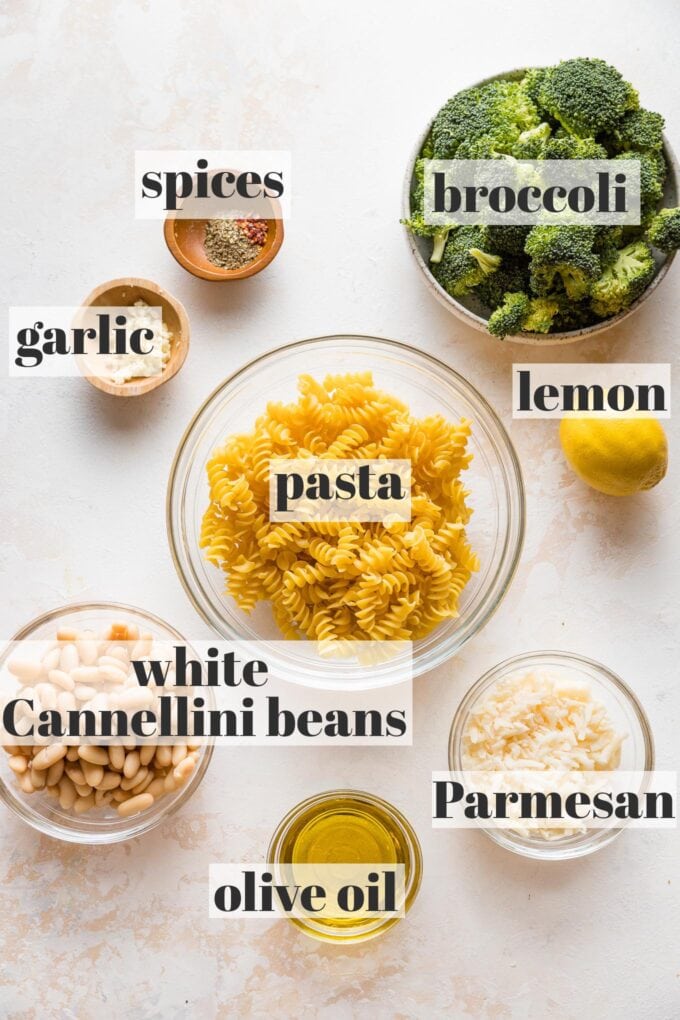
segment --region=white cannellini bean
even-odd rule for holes
[[[132,751],[127,754],[123,769],[123,773],[126,779],[128,779],[135,775],[139,771],[140,765],[140,756],[138,751]]]
[[[72,670],[70,675],[75,684],[89,685],[98,683],[100,680],[100,672],[97,666],[79,666]]]
[[[81,767],[88,785],[93,788],[98,786],[102,781],[104,774],[104,770],[102,766],[93,763],[81,758]]]
[[[24,774],[28,768],[28,762],[27,758],[21,755],[14,755],[9,758],[8,763],[9,767],[18,775]]]
[[[119,661],[115,667],[109,663],[101,664],[101,661],[97,669],[99,679],[119,684],[124,684],[127,679],[127,672],[122,668]]]
[[[13,657],[7,663],[7,667],[10,672],[25,684],[29,684],[34,682],[42,675],[42,663],[32,660]]]
[[[59,783],[59,803],[63,810],[71,810],[77,797],[77,792],[74,784],[68,776],[63,776]]]
[[[56,788],[64,773],[65,767],[64,763],[65,759],[61,758],[48,768],[46,776],[46,786]]]
[[[56,647],[46,653],[43,657],[42,663],[43,669],[48,675],[50,671],[58,669],[60,658],[60,649]]]
[[[106,653],[106,658],[113,658],[118,660],[119,664],[125,664],[126,670],[129,663],[129,655],[127,649],[123,646],[119,644],[110,645]]]
[[[108,753],[112,768],[122,772],[124,766],[126,755],[124,748],[116,745],[108,747]]]
[[[76,646],[81,662],[86,666],[91,666],[95,664],[98,656],[98,649],[97,642],[91,639],[89,635],[83,636],[80,640],[76,641]]]
[[[38,683],[35,689],[43,709],[50,710],[56,709],[57,705],[57,692],[51,684],[47,683]]]
[[[153,693],[149,690],[145,688],[137,688],[120,692],[117,696],[117,701],[118,707],[127,711],[149,707],[153,701]]]
[[[61,650],[59,668],[63,671],[70,674],[80,663],[78,652],[74,644],[66,644]]]
[[[90,701],[97,693],[97,691],[91,687],[79,685],[75,689],[75,696],[78,701]]]
[[[72,679],[71,675],[59,669],[55,668],[50,670],[48,673],[48,678],[49,682],[61,688],[65,691],[73,691],[75,686],[74,680]]]
[[[57,696],[57,708],[62,714],[76,709],[77,705],[74,695],[69,691],[66,690],[61,692]]]
[[[53,744],[43,748],[37,753],[33,759],[32,764],[35,769],[42,770],[48,769],[56,762],[65,757],[67,753],[67,749],[65,745]]]
[[[78,748],[79,758],[82,760],[87,761],[95,765],[104,766],[108,766],[109,762],[109,757],[107,749],[103,747],[91,745],[83,745]]]
[[[95,798],[94,794],[90,792],[90,793],[77,798],[73,806],[73,810],[78,814],[82,814],[91,809],[95,806]]]
[[[128,817],[147,809],[154,803],[154,798],[152,794],[146,792],[120,803],[118,809],[118,814],[122,817]]]

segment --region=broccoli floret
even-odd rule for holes
[[[597,58],[574,58],[546,70],[538,90],[539,106],[548,111],[569,133],[582,137],[596,138],[602,132],[612,132],[623,118],[627,111],[635,109],[639,106],[638,94],[614,67]]]
[[[530,297],[522,290],[513,292],[506,292],[502,303],[490,317],[488,327],[491,333],[502,338],[521,332],[547,333],[580,328],[588,325],[597,320],[587,302],[573,302],[563,293],[545,297]]]
[[[608,266],[593,286],[591,296],[591,305],[594,312],[601,318],[608,318],[629,307],[651,282],[655,272],[655,263],[650,247],[641,239],[627,246],[620,251],[616,260]]]
[[[401,221],[411,233],[419,236],[432,238],[433,246],[430,261],[435,263],[441,260],[446,241],[453,227],[453,225],[437,226],[426,223],[424,217],[424,177],[425,157],[417,160],[415,166],[415,175],[416,181],[411,200],[411,218]]]
[[[501,258],[488,252],[488,242],[485,228],[477,226],[464,226],[455,230],[446,243],[441,261],[433,266],[432,271],[435,278],[453,297],[465,296],[488,274],[495,272],[501,262]]]
[[[537,126],[521,133],[519,137],[512,147],[512,155],[517,159],[531,160],[547,158],[544,153],[547,140],[550,138],[551,128],[548,123],[543,122]]]
[[[531,288],[538,296],[545,296],[559,289],[560,283],[570,299],[578,301],[587,296],[594,280],[601,274],[601,259],[594,250],[596,235],[595,227],[589,225],[577,226],[538,225],[533,227],[529,233],[525,246],[525,252],[530,256]]]
[[[498,152],[509,152],[522,132],[538,126],[540,122],[538,112],[519,82],[497,80],[478,87],[465,90],[452,97],[437,114],[432,127],[433,150],[435,158],[445,159],[454,158],[462,143],[476,140],[484,136],[494,138]]]
[[[680,248],[680,207],[663,209],[653,217],[648,228],[646,236],[649,243],[668,255]]]
[[[519,257],[523,255],[525,243],[531,227],[526,225],[512,224],[506,226],[502,225],[489,224],[486,228],[487,240],[490,251],[495,254],[508,255]]]
[[[456,159],[481,160],[488,159],[509,159],[507,153],[502,152],[498,147],[498,139],[491,135],[483,135],[479,137],[463,141],[456,151],[455,156]]]
[[[549,139],[546,144],[543,158],[551,160],[572,159],[607,159],[607,150],[591,138],[581,138],[564,134]]]
[[[667,170],[666,161],[662,152],[631,152],[621,152],[615,159],[638,159],[640,163],[640,212],[643,223],[647,221],[656,209],[664,195],[664,185]]]
[[[494,272],[486,275],[482,281],[475,287],[474,293],[487,308],[494,310],[503,303],[505,294],[509,292],[528,291],[529,287],[529,273],[525,262],[509,257],[503,257],[502,265]],[[497,229],[507,230],[512,228],[506,227]],[[488,227],[489,232],[494,228]]]
[[[648,153],[637,151],[626,151],[616,156],[614,160],[640,160],[640,193],[642,222],[645,223],[655,211],[663,195],[663,187],[667,171],[665,159],[662,153]]]
[[[665,123],[663,115],[641,108],[627,112],[612,134],[610,141],[612,148],[617,152],[633,150],[643,152],[660,152],[663,147],[663,130]]]
[[[529,68],[525,74],[521,82],[521,89],[526,95],[531,103],[542,113],[539,95],[547,69],[548,68]]]
[[[555,332],[564,331],[569,331],[584,328],[592,324],[598,320],[590,306],[589,298],[579,302],[572,302],[562,295],[559,312],[554,321],[553,326]]]
[[[619,225],[613,226],[600,226],[595,227],[596,233],[596,238],[594,244],[594,250],[600,257],[602,268],[604,268],[613,262],[618,257],[618,250],[624,246],[624,231],[623,227]]]
[[[531,299],[528,311],[522,323],[522,330],[526,332],[548,333],[552,328],[564,302],[557,297],[537,297]]]
[[[488,329],[491,334],[503,339],[508,335],[513,335],[521,331],[523,323],[529,311],[530,305],[530,299],[525,292],[509,292],[504,295],[504,301],[491,315],[488,321]]]

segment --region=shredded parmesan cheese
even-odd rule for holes
[[[573,777],[568,773],[581,772],[613,771],[619,767],[623,736],[615,731],[603,704],[594,698],[588,684],[557,679],[544,672],[516,674],[499,681],[473,706],[462,737],[462,764],[465,771],[490,771],[503,774],[503,787],[521,792],[532,785],[522,773],[550,772],[550,786],[563,793],[573,786]],[[535,824],[530,830],[517,826],[522,835],[538,830],[544,838],[554,839],[585,830],[545,827]]]

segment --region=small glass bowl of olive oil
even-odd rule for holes
[[[329,874],[328,866],[338,865],[338,875],[350,873],[353,865],[361,872],[361,865],[403,866],[403,882],[399,886],[397,909],[402,913],[408,912],[416,897],[422,880],[422,853],[418,839],[411,825],[396,808],[376,796],[358,790],[335,790],[316,795],[298,804],[280,822],[270,843],[267,860],[276,872],[294,875],[297,867],[325,866],[319,873]],[[383,915],[368,910],[344,916],[301,916],[289,914],[291,922],[309,936],[323,941],[349,943],[375,938],[394,926],[400,918],[393,913]]]

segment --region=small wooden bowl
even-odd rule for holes
[[[108,281],[95,288],[85,300],[84,306],[105,307],[126,307],[134,305],[139,299],[151,306],[161,306],[163,321],[172,334],[170,357],[161,374],[148,377],[134,378],[121,384],[83,373],[89,382],[98,389],[115,396],[130,397],[137,396],[150,392],[163,384],[179,372],[187,356],[190,338],[189,321],[183,305],[152,281],[139,278],[121,278]],[[82,371],[83,363],[79,362]]]
[[[267,219],[268,228],[267,237],[259,255],[251,262],[242,268],[232,270],[218,267],[207,258],[204,245],[205,227],[208,219],[181,219],[171,212],[166,219],[164,225],[164,237],[169,250],[178,263],[186,270],[196,277],[210,281],[221,281],[245,279],[258,273],[271,263],[281,247],[284,235],[283,220],[278,218]],[[279,204],[272,200],[272,206]]]

